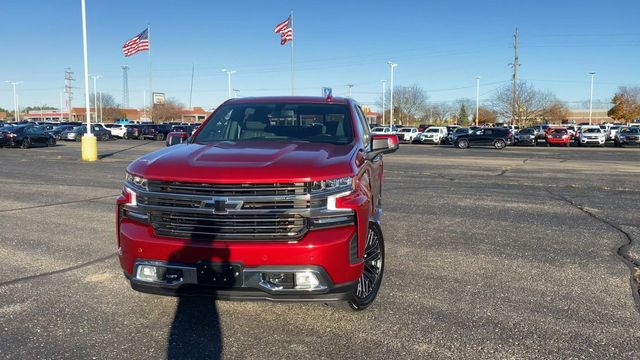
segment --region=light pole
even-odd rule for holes
[[[16,85],[17,85],[22,83],[22,81],[17,81],[6,80],[5,82],[8,84],[12,85],[13,89],[13,93],[14,111],[14,121],[18,122],[21,119],[19,118],[18,105],[16,91]]]
[[[233,70],[223,69],[221,71],[226,73],[228,77],[228,99],[232,98],[231,97],[231,90],[232,92],[231,83],[231,75],[237,72]]]
[[[386,80],[381,80],[382,86],[382,124],[384,127],[385,119],[385,102],[386,84]]]
[[[354,85],[352,84],[348,84],[346,85],[348,88],[348,97],[351,98],[352,96],[352,89]]]
[[[596,72],[590,72],[591,78],[590,96],[589,109],[589,125],[592,125],[592,111],[593,99],[594,79]]]
[[[234,94],[234,98],[238,98],[239,96],[240,90],[238,89],[232,89]]]
[[[87,161],[96,161],[98,158],[98,153],[96,138],[91,132],[90,113],[89,77],[88,53],[86,23],[86,7],[85,0],[81,0],[82,20],[83,49],[84,71],[85,108],[87,124],[86,127],[86,134],[81,139],[82,143],[81,146],[82,160]]]
[[[478,76],[476,76],[476,118],[475,125],[478,126],[479,116],[479,89],[480,77]]]
[[[100,123],[104,122],[103,121],[103,114],[102,97],[102,92],[100,92],[99,95],[100,113],[99,119],[100,117]]]
[[[97,79],[102,78],[102,76],[100,75],[92,75],[94,86],[94,101],[95,117],[95,121],[97,124],[98,120],[98,101],[97,96],[98,98],[97,83]]]
[[[394,124],[393,111],[394,106],[393,102],[394,82],[394,69],[398,64],[391,62],[393,61],[388,61],[387,64],[389,65],[391,73],[390,82],[390,127],[393,127]]]

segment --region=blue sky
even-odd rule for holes
[[[148,88],[148,57],[145,52],[125,59],[121,52],[122,44],[150,24],[154,89],[188,105],[192,64],[195,68],[193,106],[215,107],[227,97],[227,79],[221,68],[237,70],[232,79],[241,96],[286,95],[290,93],[290,47],[281,45],[272,28],[294,11],[294,26],[297,94],[319,95],[321,86],[333,87],[335,96],[347,95],[347,84],[353,84],[353,97],[365,104],[374,104],[380,96],[382,79],[389,79],[388,59],[397,62],[395,81],[397,85],[420,84],[428,93],[431,101],[448,101],[463,97],[475,98],[475,76],[481,76],[481,101],[490,99],[495,89],[511,79],[513,30],[520,29],[520,77],[531,82],[538,88],[552,91],[562,100],[576,104],[589,98],[589,71],[597,71],[595,99],[609,100],[619,85],[637,85],[640,73],[640,28],[637,24],[640,2],[636,0],[600,1],[547,0],[499,1],[301,1],[207,1],[87,0],[90,73],[102,75],[97,87],[122,101],[121,65],[129,65],[129,88],[131,105],[142,106],[143,90]],[[0,80],[25,81],[17,87],[21,106],[47,104],[58,107],[65,67],[71,66],[76,76],[74,106],[83,106],[83,72],[80,0],[4,0],[2,36],[4,56],[0,57]],[[0,107],[13,108],[10,86],[0,83]]]

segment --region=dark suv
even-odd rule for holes
[[[167,147],[142,157],[128,166],[123,191],[116,204],[117,252],[122,269],[135,290],[162,295],[210,295],[218,298],[329,302],[344,301],[353,309],[362,310],[373,302],[381,284],[384,266],[384,241],[380,225],[383,170],[382,154],[395,151],[399,145],[396,135],[372,135],[360,106],[353,99],[305,97],[232,98],[219,106],[186,143]]]
[[[456,137],[454,141],[454,146],[462,149],[471,147],[472,146],[492,146],[498,149],[502,149],[508,145],[506,144],[513,144],[513,134],[509,129],[497,128],[481,128]]]

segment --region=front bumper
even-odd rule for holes
[[[570,138],[559,138],[548,137],[547,136],[546,141],[548,144],[560,144],[565,145],[570,143]]]
[[[423,137],[422,139],[421,137],[421,142],[424,143],[434,144],[438,144],[441,142],[441,138],[431,138]]]
[[[283,241],[236,241],[224,240],[204,241],[163,237],[156,236],[152,227],[123,217],[119,222],[118,241],[118,253],[121,266],[133,289],[144,292],[165,295],[208,295],[223,299],[247,299],[285,301],[337,301],[346,299],[352,292],[357,280],[362,275],[363,264],[360,260],[352,264],[350,245],[356,236],[356,227],[353,225],[327,229],[309,231],[301,240],[289,242]],[[260,274],[278,269],[291,272],[312,271],[316,274],[321,286],[313,289],[270,289],[260,285]],[[241,270],[237,282],[223,286],[210,284],[199,279],[196,271],[202,263],[221,264],[237,264]],[[176,266],[184,269],[184,281],[174,284],[143,281],[137,278],[138,267],[149,262],[171,267]]]
[[[604,145],[606,141],[604,138],[597,139],[593,139],[581,137],[579,141],[581,145]]]
[[[535,137],[518,137],[516,138],[515,139],[515,143],[521,145],[528,144],[532,145],[536,144],[537,141]]]

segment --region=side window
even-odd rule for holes
[[[491,129],[485,129],[484,131],[484,135],[493,135],[494,133],[495,132]]]
[[[367,147],[370,145],[371,140],[370,128],[362,111],[360,107],[361,106],[356,106],[356,112],[358,116],[359,120],[360,126],[362,129],[362,134],[364,146]]]

